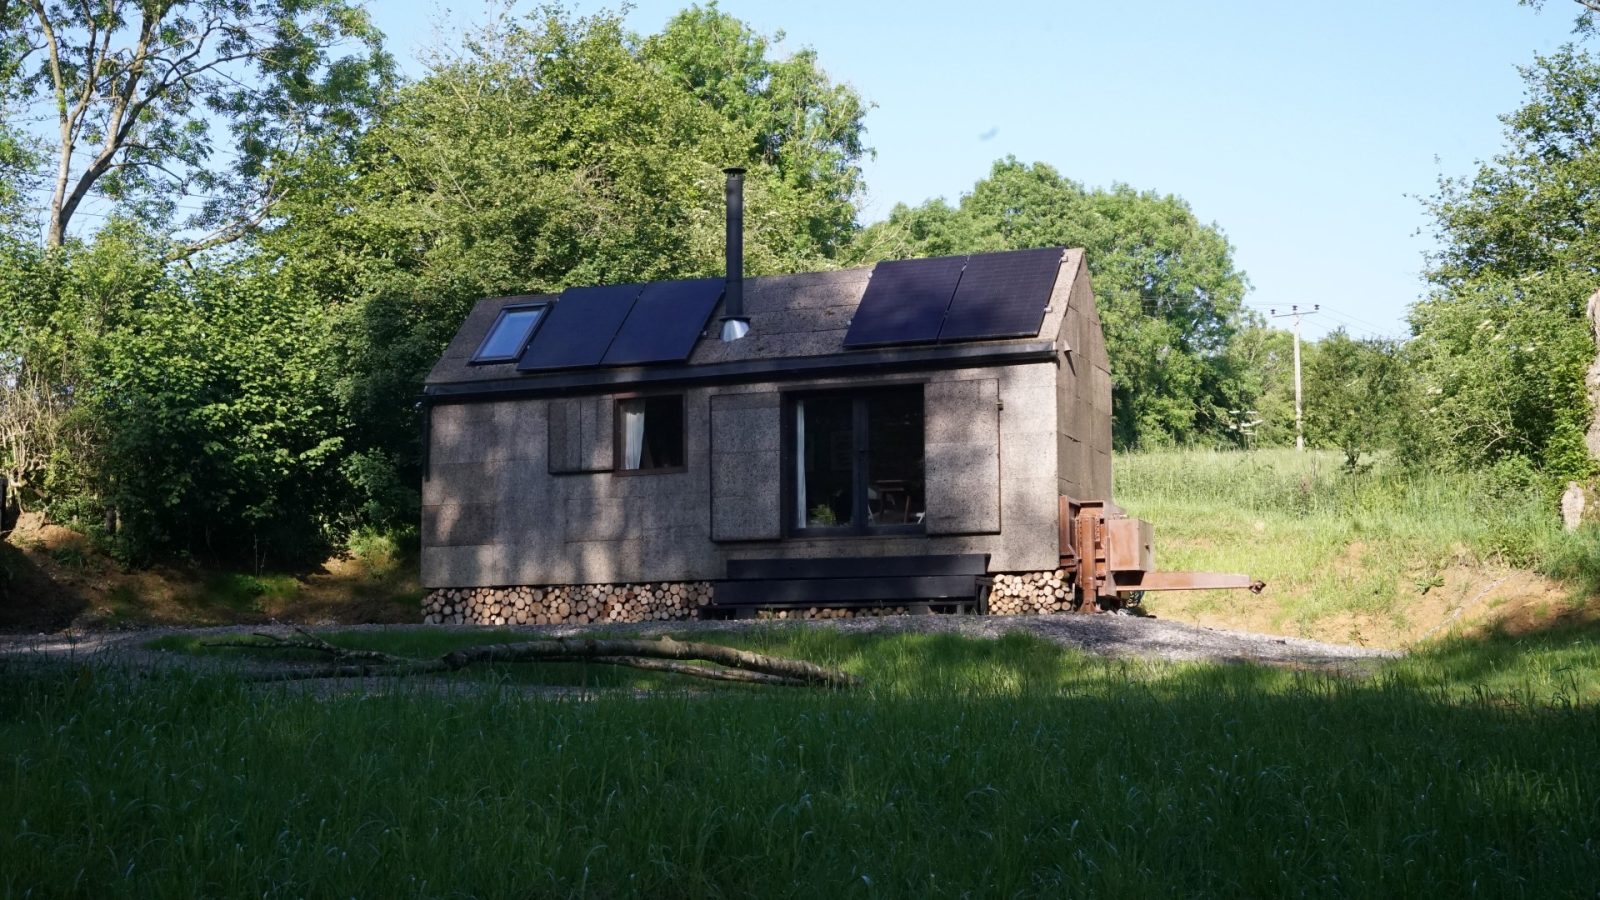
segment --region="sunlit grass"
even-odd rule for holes
[[[1600,532],[1563,533],[1550,498],[1537,488],[1500,485],[1489,475],[1408,470],[1381,459],[1368,470],[1351,474],[1335,453],[1271,450],[1250,452],[1169,451],[1120,455],[1116,460],[1117,500],[1131,512],[1157,525],[1157,561],[1162,568],[1245,572],[1269,582],[1269,593],[1258,602],[1277,604],[1284,622],[1307,625],[1345,613],[1406,618],[1408,601],[1438,581],[1441,571],[1454,564],[1501,565],[1534,569],[1568,581],[1576,597],[1587,596],[1600,582]],[[1234,601],[1234,595],[1212,596],[1217,605]]]

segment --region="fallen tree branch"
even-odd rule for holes
[[[341,648],[298,628],[299,639],[257,632],[256,636],[271,642],[211,641],[204,645],[259,650],[309,650],[331,656],[337,663],[324,668],[267,674],[253,680],[274,681],[351,677],[400,676],[456,671],[473,665],[514,662],[590,662],[652,670],[715,680],[788,686],[858,687],[862,682],[857,676],[804,661],[760,654],[714,644],[678,641],[668,636],[657,640],[627,639],[559,638],[461,648],[434,659],[411,659],[379,651]],[[708,666],[689,664],[695,662],[712,663]]]
[[[441,658],[450,669],[458,669],[474,663],[532,661],[555,658],[639,657],[656,659],[709,662],[735,669],[765,673],[805,683],[841,687],[858,687],[862,681],[856,676],[803,661],[764,655],[724,646],[697,642],[681,642],[665,636],[655,641],[631,639],[562,638],[504,644],[482,645],[458,649]]]
[[[633,657],[596,657],[588,659],[577,659],[573,660],[667,672],[724,681],[782,686],[805,686],[807,682],[792,678],[752,671],[719,667],[698,666],[678,661]]]

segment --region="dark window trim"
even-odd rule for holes
[[[673,474],[688,472],[688,442],[689,426],[687,415],[686,395],[680,392],[633,392],[614,395],[612,404],[613,412],[613,466],[612,471],[614,475],[628,477]],[[683,426],[681,438],[680,455],[684,461],[683,465],[643,469],[627,469],[623,467],[623,456],[625,445],[622,428],[622,405],[625,400],[673,398],[678,399]]]
[[[926,522],[909,524],[871,525],[862,516],[860,521],[849,526],[813,527],[798,526],[794,498],[794,479],[798,477],[797,462],[798,453],[794,421],[796,401],[810,398],[845,397],[852,400],[853,434],[857,445],[852,450],[856,463],[853,469],[853,489],[859,506],[865,507],[867,471],[861,460],[859,443],[866,431],[866,399],[869,395],[916,387],[925,389],[928,379],[916,379],[874,385],[870,387],[795,388],[780,390],[780,514],[783,526],[781,534],[784,539],[851,539],[918,536],[926,536]],[[926,434],[926,403],[924,394],[924,434]]]
[[[543,300],[539,301],[511,303],[501,308],[469,361],[469,366],[500,364],[517,361],[526,349],[533,337],[542,326],[548,317],[549,310],[553,305],[552,301]],[[530,330],[515,352],[509,355],[488,357],[482,355],[484,348],[509,313],[541,308],[543,312]]]

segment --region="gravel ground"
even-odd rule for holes
[[[1015,631],[1024,631],[1066,647],[1115,658],[1255,663],[1334,671],[1359,672],[1378,659],[1400,656],[1397,652],[1202,627],[1161,619],[1111,615],[1016,616],[959,616],[927,615],[814,621],[685,621],[649,625],[523,626],[500,629],[534,636],[568,636],[581,633],[619,632],[647,636],[761,628],[831,628],[844,631],[876,633],[947,633],[992,638]],[[0,659],[113,663],[140,668],[160,668],[181,665],[197,668],[240,667],[240,662],[147,650],[143,645],[161,635],[180,633],[212,638],[263,632],[292,634],[289,626],[232,626],[196,629],[159,628],[133,631],[48,635],[0,635]],[[320,627],[324,630],[403,630],[438,626],[404,625],[357,625]]]

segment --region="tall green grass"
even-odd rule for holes
[[[1340,613],[1388,615],[1404,621],[1407,601],[1437,585],[1440,573],[1452,564],[1501,565],[1533,569],[1568,580],[1579,597],[1600,587],[1600,531],[1562,532],[1552,497],[1540,486],[1507,481],[1491,473],[1460,473],[1406,469],[1381,459],[1364,471],[1349,472],[1334,453],[1269,450],[1252,452],[1174,451],[1126,454],[1115,459],[1116,499],[1132,513],[1157,524],[1157,563],[1164,569],[1241,570],[1270,583],[1264,602],[1277,603],[1285,620],[1308,625]]]
[[[1022,637],[987,643],[946,636],[874,638],[795,630],[750,637],[868,675],[868,691],[603,693],[589,702],[548,701],[511,686],[441,696],[413,690],[327,695],[188,674],[141,680],[95,670],[54,674],[12,666],[0,697],[0,892],[10,896],[575,896],[728,897],[1581,895],[1600,883],[1600,816],[1600,710],[1524,693],[1475,700],[1419,677],[1351,679],[1256,668],[1104,662]]]

